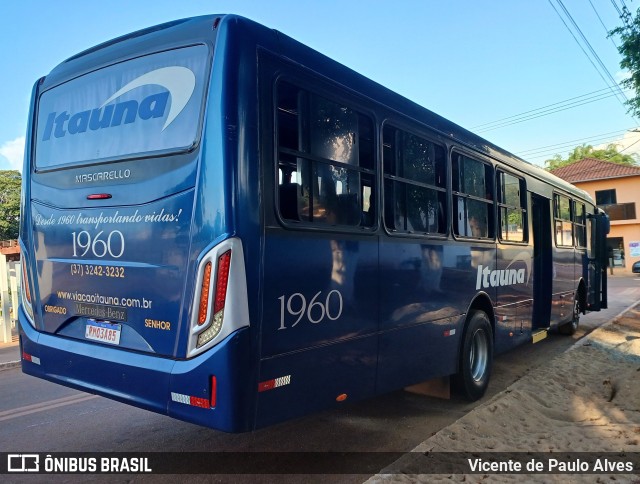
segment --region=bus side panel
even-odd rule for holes
[[[457,371],[458,347],[464,327],[464,315],[477,291],[477,271],[480,266],[495,265],[495,251],[492,246],[474,247],[465,244],[427,240],[423,242],[398,238],[385,240],[381,245],[381,328],[377,393],[389,391],[434,377],[449,375]],[[484,292],[496,292],[489,289]]]
[[[261,335],[261,356],[259,384],[282,378],[286,379],[286,389],[277,388],[260,395],[258,406],[258,425],[272,423],[294,414],[298,415],[322,408],[334,402],[338,394],[347,393],[349,400],[364,398],[374,394],[377,344],[376,334],[378,305],[377,282],[378,245],[375,236],[357,237],[340,234],[324,234],[316,231],[302,232],[268,228],[265,240],[264,280],[269,282],[264,288],[264,305]],[[295,400],[300,400],[298,408],[286,408]]]
[[[499,273],[496,279],[499,283],[497,292],[495,349],[495,353],[500,353],[520,344],[530,340],[533,316],[533,255],[532,246],[522,245],[499,245],[497,262]]]
[[[258,407],[256,427],[261,427],[335,406],[344,401],[355,401],[370,397],[374,395],[375,355],[377,348],[377,336],[372,335],[267,359],[261,362],[261,375],[258,387]]]
[[[264,290],[264,313],[262,329],[262,359],[374,333],[377,329],[377,315],[378,307],[376,281],[378,251],[377,240],[373,237],[363,240],[339,234],[323,234],[315,232],[291,232],[279,231],[283,236],[267,232],[265,244],[264,279],[270,283]]]

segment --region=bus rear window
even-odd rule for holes
[[[199,45],[149,55],[112,65],[92,72],[45,91],[39,99],[36,151],[36,165],[38,169],[45,169],[125,158],[190,150],[198,142],[209,61],[208,47]]]

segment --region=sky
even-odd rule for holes
[[[401,0],[390,2],[374,0],[181,0],[112,0],[103,2],[26,0],[5,0],[0,3],[0,59],[3,65],[0,97],[0,169],[21,169],[31,92],[34,83],[67,58],[94,45],[143,28],[179,18],[218,13],[233,13],[242,15],[288,35],[523,158],[540,165],[557,153],[564,156],[582,142],[597,146],[616,142],[624,153],[640,153],[640,132],[640,120],[629,115],[620,95],[616,96],[610,86],[626,77],[619,65],[621,57],[612,39],[607,39],[607,31],[622,24],[615,7],[625,4],[633,12],[640,7],[640,0]]]

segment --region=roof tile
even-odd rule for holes
[[[631,176],[640,176],[640,167],[625,165],[593,158],[585,158],[563,167],[550,171],[554,175],[559,177],[570,183]]]

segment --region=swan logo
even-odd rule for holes
[[[487,266],[478,265],[476,283],[476,290],[483,288],[509,286],[519,284],[528,284],[531,274],[531,255],[525,252],[521,252],[510,262],[506,269],[494,270]]]
[[[195,75],[189,68],[178,66],[172,66],[154,70],[140,76],[127,84],[113,94],[99,107],[75,113],[63,112],[50,112],[47,118],[42,141],[49,141],[52,135],[57,138],[84,133],[89,130],[94,131],[152,119],[166,117],[164,124],[161,131],[166,129],[184,109],[193,94],[195,86]],[[165,91],[147,96],[139,102],[135,99],[112,103],[130,91],[148,85],[157,85],[163,87]],[[165,113],[169,104],[168,114]]]

